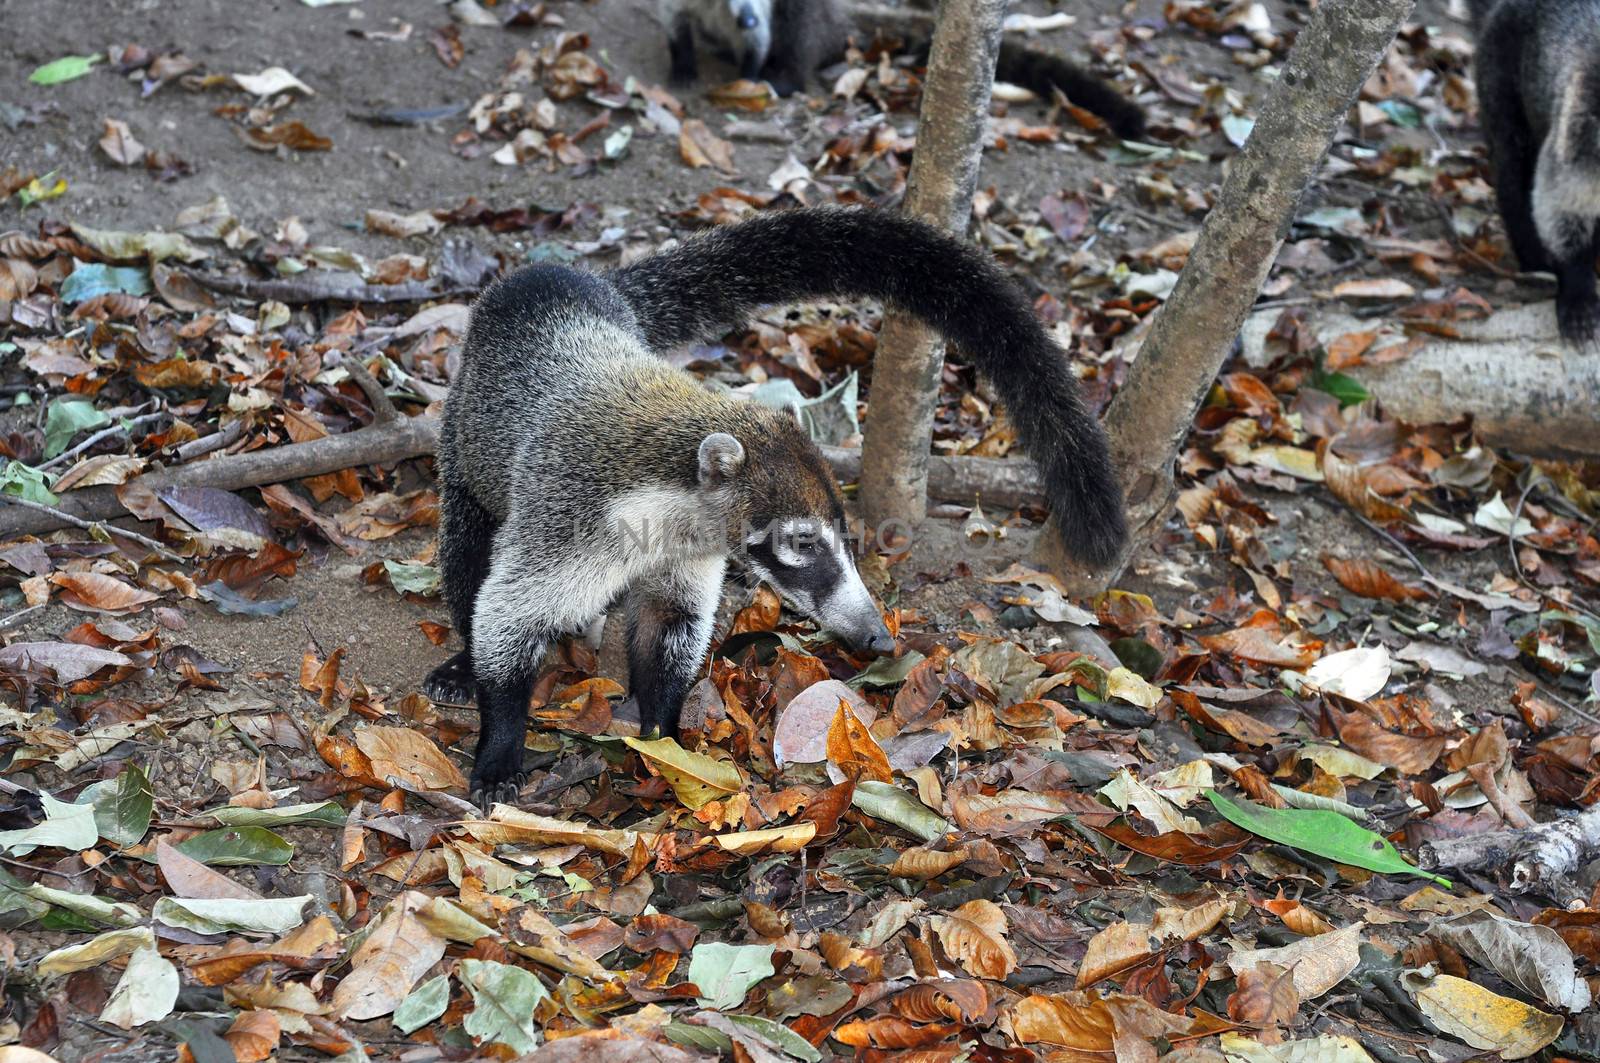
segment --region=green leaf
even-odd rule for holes
[[[819,1063],[822,1057],[820,1052],[805,1039],[777,1021],[765,1017],[749,1015],[732,1015],[727,1017],[729,1021],[750,1031],[776,1045],[789,1056],[803,1060],[807,1063]]]
[[[731,1052],[733,1041],[728,1035],[703,1026],[674,1021],[662,1026],[662,1032],[667,1039],[673,1043],[720,1054]]]
[[[874,780],[858,781],[851,803],[873,817],[903,828],[926,843],[930,843],[955,829],[950,823],[932,811],[913,795],[898,786]]]
[[[84,263],[75,261],[74,271],[61,283],[59,293],[62,301],[71,304],[83,302],[103,294],[120,293],[138,296],[148,294],[151,290],[148,271],[142,267],[114,267],[99,263]]]
[[[436,596],[440,591],[442,580],[440,571],[434,566],[416,562],[397,562],[386,559],[383,563],[390,582],[396,591],[402,593],[414,593],[424,596]]]
[[[27,500],[47,505],[55,505],[60,499],[49,490],[48,484],[55,479],[49,474],[12,459],[0,473],[0,492]]]
[[[242,806],[224,806],[201,813],[223,824],[231,827],[305,825],[331,827],[342,827],[347,819],[345,811],[334,801],[326,801],[283,806],[266,809],[255,809]]]
[[[534,1013],[539,1004],[548,997],[548,992],[536,976],[522,968],[487,960],[463,959],[459,966],[459,977],[473,998],[474,1008],[464,1021],[463,1028],[481,1044],[504,1043],[520,1055],[530,1052],[538,1045],[538,1032],[534,1024]]]
[[[256,826],[245,826],[203,832],[178,844],[175,848],[185,855],[202,863],[213,866],[275,865],[287,864],[295,851],[293,845],[270,830]]]
[[[29,923],[42,917],[51,910],[48,903],[30,895],[25,884],[4,867],[0,867],[0,928],[9,929]],[[13,912],[22,914],[13,917]]]
[[[1217,811],[1230,822],[1262,837],[1345,864],[1383,873],[1412,875],[1427,878],[1447,888],[1453,887],[1449,880],[1423,871],[1404,859],[1388,840],[1333,811],[1298,809],[1273,809],[1251,802],[1235,802],[1212,789],[1205,794]]]
[[[101,838],[120,847],[130,846],[140,841],[148,831],[153,812],[153,789],[143,770],[130,762],[115,780],[93,784],[79,796],[93,804],[95,822]]]
[[[92,848],[99,839],[93,806],[86,804],[71,804],[57,800],[42,791],[39,795],[46,816],[45,820],[31,827],[12,831],[0,831],[0,849],[12,855],[25,855],[40,847],[50,847],[79,852]]]
[[[903,682],[911,670],[925,659],[925,655],[915,650],[907,649],[900,657],[880,656],[863,671],[846,681],[846,685],[858,691],[865,686],[888,686]]]
[[[1312,377],[1311,387],[1327,392],[1337,398],[1342,408],[1370,399],[1370,394],[1359,380],[1340,372],[1318,372]]]
[[[407,1035],[439,1018],[447,1008],[450,996],[449,976],[440,974],[417,986],[402,1000],[393,1013],[392,1020],[396,1028],[403,1034]]]
[[[35,882],[21,890],[31,898],[96,923],[122,927],[134,926],[144,921],[144,915],[138,908],[129,903],[108,901],[90,894],[82,894],[51,888]]]
[[[152,919],[165,925],[187,929],[204,934],[227,933],[231,932],[280,934],[300,926],[303,921],[302,913],[306,903],[312,900],[311,894],[294,897],[248,900],[234,898],[216,899],[159,897],[152,910]]]
[[[776,947],[769,945],[735,945],[719,942],[699,942],[692,948],[688,979],[702,992],[698,1002],[701,1006],[723,1011],[739,1006],[753,986],[776,973],[771,960]]]
[[[102,58],[98,55],[83,56],[68,55],[37,67],[30,75],[28,80],[35,85],[48,86],[70,81],[85,75]]]
[[[110,423],[109,416],[86,399],[62,399],[51,404],[47,413],[45,431],[45,456],[51,459],[66,450],[73,437],[80,431],[102,427]]]

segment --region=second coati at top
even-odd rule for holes
[[[1600,327],[1600,297],[1596,288],[1595,265],[1600,242],[1600,0],[1472,0],[1477,41],[1475,72],[1481,122],[1487,142],[1497,198],[1509,240],[1523,270],[1549,270],[1557,276],[1557,321],[1562,338],[1577,347],[1592,344]]]
[[[433,700],[459,704],[476,697],[482,721],[472,777],[473,796],[484,804],[516,795],[532,684],[544,650],[557,636],[585,629],[615,602],[627,601],[631,692],[640,705],[641,733],[675,734],[681,705],[706,653],[728,559],[736,555],[802,612],[863,650],[890,652],[895,643],[859,575],[844,531],[842,502],[832,469],[789,413],[715,393],[659,356],[662,351],[725,331],[760,307],[821,298],[874,298],[919,318],[971,359],[999,393],[1026,449],[1040,468],[1048,501],[1068,552],[1093,563],[1112,559],[1126,536],[1122,499],[1100,427],[1080,401],[1070,361],[1040,324],[1026,295],[988,256],[965,242],[911,218],[875,210],[815,208],[770,213],[711,231],[602,276],[555,265],[524,267],[496,283],[478,298],[445,409],[437,456],[442,516],[439,553],[444,593],[466,648],[430,674],[423,689]]]
[[[930,12],[857,7],[842,0],[657,0],[660,17],[669,34],[672,79],[678,82],[692,81],[697,74],[696,37],[735,62],[744,78],[767,81],[780,96],[802,89],[812,74],[820,67],[844,57],[850,35],[869,22],[891,19],[902,26],[915,23],[924,39],[931,32]],[[1062,57],[1002,40],[997,62],[996,79],[1023,86],[1048,99],[1052,87],[1059,88],[1073,103],[1101,117],[1123,139],[1140,139],[1145,133],[1145,116],[1140,107],[1103,79]],[[912,0],[924,8],[931,0]]]

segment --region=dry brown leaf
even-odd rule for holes
[[[890,875],[898,878],[931,879],[965,862],[969,852],[964,848],[949,852],[942,852],[919,846],[902,851],[888,871]]]
[[[232,1048],[236,1063],[258,1063],[271,1057],[277,1049],[281,1034],[281,1027],[278,1014],[270,1009],[253,1009],[240,1012],[223,1037]]]
[[[466,779],[452,761],[430,739],[418,732],[404,727],[368,727],[357,730],[353,736],[357,746],[371,761],[373,774],[384,781],[417,790],[458,791],[466,789]]]
[[[1300,1002],[1292,972],[1272,963],[1260,962],[1256,966],[1237,972],[1235,992],[1227,999],[1228,1017],[1238,1023],[1268,1031],[1276,1031],[1277,1027],[1293,1024],[1299,1008]]]
[[[69,606],[83,611],[104,613],[112,615],[123,615],[141,610],[145,604],[157,600],[158,596],[135,587],[111,576],[95,572],[55,572],[48,577],[50,582],[61,589],[60,600]]]
[[[686,119],[681,125],[679,136],[680,153],[684,162],[694,168],[713,167],[728,176],[736,176],[739,172],[733,164],[732,143],[718,138],[701,119]]]
[[[335,1014],[353,1021],[362,1021],[390,1014],[424,974],[443,957],[446,943],[417,919],[417,910],[428,905],[432,899],[416,891],[407,891],[390,903],[379,922],[351,956],[351,969],[334,989],[332,1003]]]
[[[991,901],[978,899],[966,903],[946,916],[933,916],[928,919],[947,954],[961,964],[968,973],[979,978],[1002,980],[1018,967],[1018,960],[1006,937],[1007,923],[1003,911]]]
[[[1150,923],[1121,922],[1109,925],[1091,938],[1077,975],[1077,988],[1084,989],[1141,963],[1170,945],[1196,939],[1216,926],[1228,909],[1228,902],[1216,899],[1189,909],[1169,908],[1157,909]]]
[[[129,166],[138,164],[145,157],[146,149],[134,136],[126,123],[118,119],[106,118],[103,122],[103,133],[98,143],[105,155],[118,165]]]

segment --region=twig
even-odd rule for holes
[[[1417,558],[1415,554],[1392,534],[1353,509],[1349,512],[1360,523],[1383,538],[1403,553],[1420,574],[1427,578],[1432,579],[1432,574],[1426,566]]]
[[[55,507],[10,495],[0,494],[0,498],[8,504],[50,515],[60,522],[91,531],[98,525],[108,532],[144,546],[165,560],[182,563],[185,559],[169,550],[155,540],[138,533],[118,528],[112,525],[85,520],[65,512]]]
[[[365,394],[374,414],[374,423],[380,424],[394,421],[401,416],[381,384],[376,380],[363,362],[358,357],[345,357],[341,364]]]
[[[0,619],[0,630],[4,630],[13,626],[23,618],[44,607],[45,603],[39,604],[23,608]]]
[[[68,450],[38,466],[39,470],[46,470],[69,461],[105,439],[124,432],[145,423],[163,418],[169,415],[164,409],[133,418],[125,423],[118,423],[93,434],[82,442]]]
[[[245,431],[245,421],[237,420],[218,431],[206,436],[192,440],[177,447],[175,453],[178,463],[185,463],[229,446],[243,436]]]
[[[1516,543],[1517,527],[1526,502],[1534,487],[1532,478],[1527,486],[1523,491],[1513,512],[1508,531],[1508,552],[1512,561],[1518,580],[1524,584],[1528,583],[1517,554]]]

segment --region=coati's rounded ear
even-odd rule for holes
[[[700,483],[705,486],[717,486],[724,482],[742,467],[746,455],[742,444],[730,434],[719,432],[707,435],[700,445],[698,455],[698,471]]]

